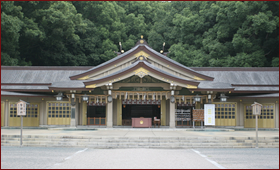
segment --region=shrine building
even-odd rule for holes
[[[83,66],[1,66],[1,127],[13,127],[20,126],[20,118],[17,114],[16,102],[23,100],[29,103],[26,107],[26,115],[23,119],[23,127],[71,127],[84,126],[116,128],[114,127],[131,127],[133,118],[155,118],[160,120],[160,128],[173,128],[199,126],[204,125],[203,121],[195,121],[193,114],[196,110],[204,110],[204,104],[215,104],[215,127],[230,127],[251,128],[255,127],[255,117],[252,113],[251,105],[258,101],[262,106],[262,112],[258,119],[258,128],[279,128],[279,67],[187,67],[169,58],[166,53],[153,50],[142,37],[133,48],[125,52],[121,50],[116,57],[95,67]]]

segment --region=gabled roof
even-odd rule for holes
[[[134,51],[140,46],[138,45],[136,46],[128,51],[116,57],[101,64],[86,71],[75,75],[71,75],[69,78],[72,80],[76,80],[77,79],[88,75],[94,73],[94,72],[102,69],[106,67],[114,66],[114,64],[118,61],[126,59],[124,58],[129,56],[127,55],[129,54],[133,54],[131,55],[138,53]]]
[[[179,63],[158,52],[148,46],[145,45],[146,49],[150,50],[149,51],[148,53],[152,52],[153,54],[157,54],[152,56],[158,57],[158,59],[162,60],[160,61],[165,61],[167,64],[172,65],[175,67],[176,67],[182,70],[183,71],[189,72],[190,73],[198,77],[200,77],[206,80],[208,80],[212,81],[214,78],[205,74],[200,73],[194,70]]]
[[[97,66],[82,73],[75,75],[69,77],[71,78],[69,79],[74,80],[85,77],[103,69],[110,68],[122,61],[141,51],[143,51],[152,56],[155,57],[160,60],[165,62],[166,64],[174,67],[180,69],[183,73],[186,72],[196,76],[203,79],[212,81],[214,78],[200,73],[181,64],[173,60],[158,52],[154,50],[150,47],[148,45],[144,39],[142,39],[137,42],[137,44],[133,48],[126,52],[112,59]]]
[[[136,69],[143,68],[151,72],[160,76],[164,77],[170,81],[169,84],[172,80],[175,82],[179,82],[183,84],[187,84],[196,86],[200,83],[198,81],[186,80],[171,74],[167,72],[156,67],[144,60],[140,60],[136,62],[135,62],[129,66],[123,69],[116,72],[103,77],[98,79],[92,80],[88,80],[84,81],[84,83],[86,86],[90,85],[95,84],[112,81],[114,79],[117,77],[127,74],[135,75],[134,74],[134,72]],[[120,81],[119,79],[118,81]]]

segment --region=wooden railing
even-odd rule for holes
[[[91,117],[93,118],[89,117],[87,119],[87,125],[106,125],[106,118],[102,117]]]

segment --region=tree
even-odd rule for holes
[[[20,32],[24,24],[23,19],[23,14],[21,11],[21,7],[19,6],[15,6],[13,1],[1,1],[1,65],[29,65],[24,61],[25,60],[20,58],[20,52],[18,51],[19,47],[19,42]]]
[[[26,11],[26,15],[31,17],[27,26],[26,31],[22,34],[21,41],[21,49],[22,57],[25,57],[31,61],[35,65],[85,65],[87,62],[86,58],[84,54],[80,49],[80,38],[77,33],[85,31],[86,24],[82,22],[83,20],[81,14],[78,14],[75,8],[70,2],[59,1],[57,2],[21,2],[24,7],[28,7],[32,6],[34,10]]]
[[[92,65],[98,65],[116,56],[114,52],[119,50],[119,42],[123,43],[121,48],[126,51],[132,48],[142,35],[149,45],[157,51],[161,50],[165,41],[165,51],[169,51],[169,57],[187,66],[202,67],[262,67],[279,66],[279,2],[263,1],[170,1],[138,1],[134,2],[128,1],[39,1],[2,1],[1,6],[2,43],[1,59],[2,65]]]
[[[168,55],[172,58],[177,60],[186,56],[188,56],[188,61],[182,61],[186,66],[191,66],[232,67],[253,67],[276,66],[277,59],[275,57],[273,61],[274,64],[271,63],[274,56],[278,56],[278,27],[279,20],[278,13],[278,9],[271,6],[279,6],[279,2],[269,2],[265,1],[261,2],[248,2],[232,1],[230,2],[220,1],[218,2],[187,2],[189,5],[175,15],[173,20],[174,28],[174,36],[178,43],[182,43],[180,50],[184,51],[188,53],[177,52],[176,41],[170,49],[171,53]],[[205,60],[209,63],[201,62]]]

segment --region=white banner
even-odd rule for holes
[[[215,104],[204,104],[204,125],[215,125]]]

